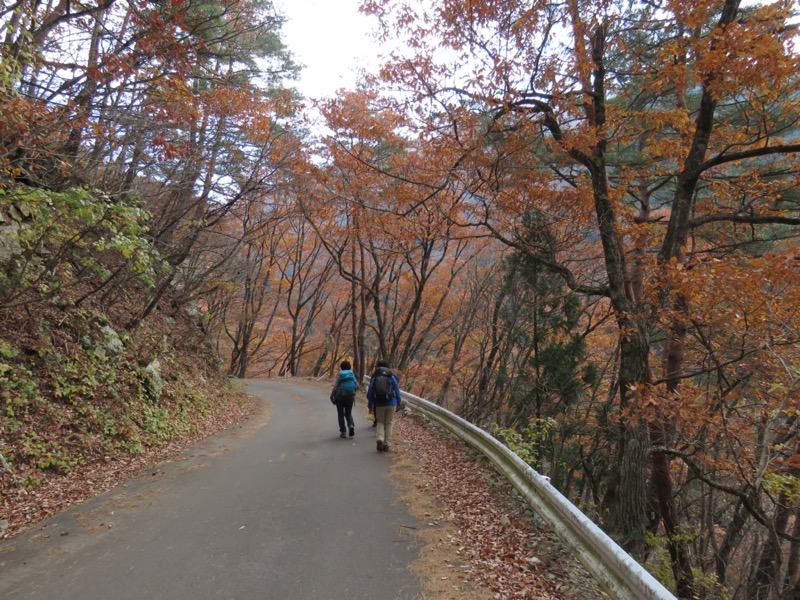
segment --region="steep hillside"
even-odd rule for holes
[[[122,326],[126,312],[123,305],[80,307],[64,300],[57,304],[37,304],[0,310],[0,478],[0,538],[13,536],[28,524],[102,490],[174,452],[197,438],[213,433],[244,416],[252,408],[248,400],[222,373],[217,355],[205,340],[199,313],[191,316],[185,309],[157,310],[141,325],[127,332]]]

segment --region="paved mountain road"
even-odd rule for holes
[[[392,456],[375,452],[374,434],[360,407],[356,411],[356,437],[339,439],[334,407],[327,401],[327,386],[293,381],[250,381],[247,388],[262,399],[264,410],[244,424],[187,450],[180,456],[99,497],[68,510],[0,545],[0,597],[4,600],[138,600],[147,599],[306,600],[413,599],[419,592],[417,581],[406,568],[416,557],[413,539],[403,531],[417,524],[396,499],[399,493],[386,478]]]

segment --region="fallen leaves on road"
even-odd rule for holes
[[[592,600],[609,598],[569,551],[489,464],[479,458],[465,445],[434,425],[415,415],[396,419],[396,437],[398,442],[400,477],[406,479],[417,492],[435,497],[436,503],[411,513],[433,529],[433,535],[422,535],[424,543],[446,543],[457,556],[459,564],[441,564],[445,552],[439,552],[436,565],[428,564],[424,568],[430,571],[424,597],[433,600],[455,597],[453,592],[465,593],[461,586],[431,585],[431,579],[477,584],[492,591],[485,597],[473,591],[471,597],[492,598],[496,600],[514,599],[559,600]],[[415,461],[423,473],[422,478],[409,476],[408,461]]]
[[[553,600],[596,600],[608,598],[571,554],[488,464],[479,460],[464,444],[417,416],[396,418],[398,475],[407,482],[416,510],[412,512],[426,527],[417,534],[424,544],[421,570],[427,574],[423,597],[427,600],[503,600],[510,599]],[[197,440],[219,431],[247,417],[253,406],[242,403],[208,420],[203,429],[192,436],[125,461],[117,460],[86,465],[68,476],[48,476],[38,488],[27,493],[9,480],[0,481],[0,514],[10,522],[0,539],[14,536],[27,526],[98,494],[170,457]],[[10,477],[9,473],[0,473],[0,479]]]
[[[41,472],[34,473],[41,483],[29,492],[17,483],[11,473],[0,469],[0,519],[8,522],[0,533],[0,539],[13,537],[30,524],[38,522],[71,506],[92,498],[168,459],[194,443],[245,419],[253,412],[255,405],[251,400],[242,395],[238,402],[232,401],[225,409],[212,414],[202,421],[190,436],[183,437],[135,456],[91,463],[77,468],[67,475]],[[26,473],[16,473],[20,480]]]

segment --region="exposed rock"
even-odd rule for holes
[[[144,370],[144,382],[145,390],[149,398],[155,403],[159,401],[162,393],[163,385],[163,380],[161,374],[161,365],[159,359],[155,358],[152,362],[147,365]]]
[[[114,357],[120,355],[124,350],[124,343],[118,333],[113,328],[108,325],[104,325],[101,330],[104,335],[104,342],[102,347],[107,356]]]
[[[15,221],[11,221],[7,225],[0,226],[0,261],[7,261],[23,253],[19,240],[20,225]]]

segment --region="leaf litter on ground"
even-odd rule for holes
[[[424,588],[420,600],[503,600],[507,599],[558,600],[598,600],[609,598],[574,557],[513,490],[492,468],[465,445],[419,415],[413,415],[396,419],[396,459],[391,473],[406,492],[402,499],[424,526],[415,532],[421,543],[420,558],[412,567]],[[201,439],[219,432],[247,418],[254,409],[252,403],[242,402],[212,416],[194,434],[128,459],[88,464],[67,475],[48,475],[35,490],[26,491],[14,482],[8,472],[0,472],[0,514],[7,523],[0,539],[10,538],[50,516],[102,493],[138,474],[144,473]]]
[[[421,559],[412,567],[421,579],[424,600],[443,600],[455,597],[500,600],[512,599],[559,600],[601,600],[609,597],[568,549],[491,465],[466,445],[420,415],[414,414],[395,419],[398,455],[392,473],[406,493],[401,500],[410,506],[410,512],[426,525],[417,534],[422,540]]]

